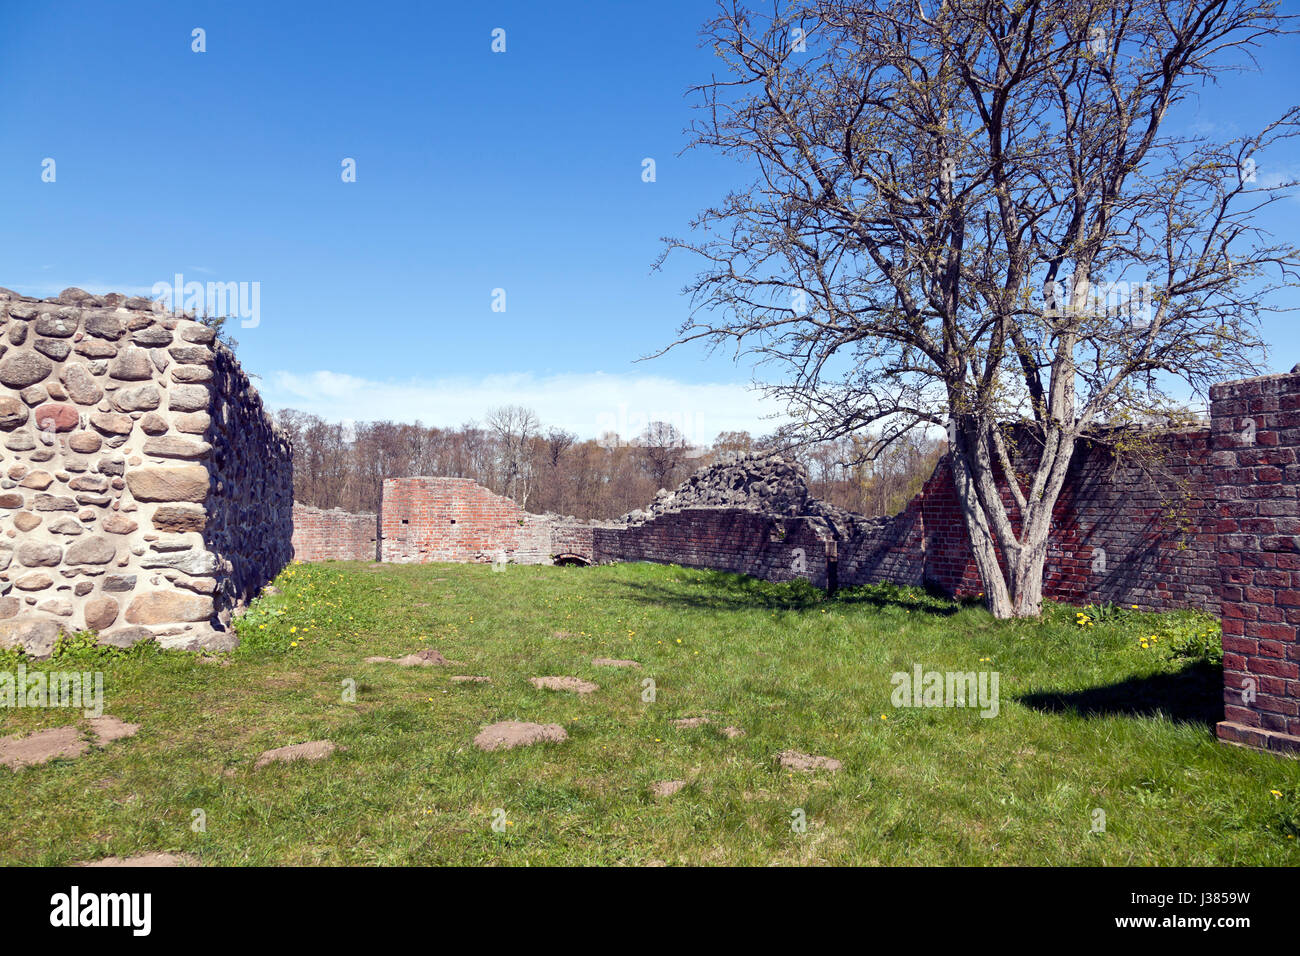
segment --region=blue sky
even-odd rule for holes
[[[243,365],[258,375],[268,404],[307,409],[335,419],[388,418],[454,426],[507,401],[533,406],[544,420],[589,436],[611,426],[627,434],[649,417],[673,420],[697,441],[729,428],[768,429],[763,402],[747,390],[750,368],[691,348],[639,365],[635,359],[667,343],[687,314],[680,288],[692,269],[685,258],[652,275],[663,234],[685,234],[690,217],[746,175],[734,162],[695,152],[679,157],[690,116],[685,90],[715,68],[696,35],[712,4],[663,0],[653,3],[333,3],[35,2],[0,0],[0,285],[39,296],[70,286],[141,293],[181,272],[187,280],[260,282],[261,323],[235,332]],[[1298,42],[1288,38],[1261,53],[1264,73],[1229,76],[1176,121],[1218,131],[1246,132],[1300,100]],[[1273,368],[1288,370],[1300,355],[1294,314],[1265,320]],[[1286,241],[1300,241],[1299,203],[1264,220]],[[1260,175],[1300,170],[1300,150],[1263,158]],[[492,29],[506,29],[506,54],[491,52]],[[340,181],[343,158],[356,159],[357,182]],[[205,29],[207,52],[191,52],[191,30]],[[46,156],[58,163],[55,184],[39,178]],[[506,312],[491,311],[493,289],[506,289]],[[656,182],[641,181],[645,157],[656,160]]]

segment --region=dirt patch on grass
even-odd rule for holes
[[[73,758],[83,755],[90,747],[82,738],[75,724],[36,732],[26,736],[15,735],[0,739],[0,764],[16,770],[21,767],[36,765],[61,757]]]
[[[258,769],[273,762],[291,762],[299,760],[318,761],[341,749],[331,741],[314,741],[277,748],[263,752],[254,763],[254,769]]]
[[[723,728],[722,733],[729,739],[734,739],[745,736],[746,732],[741,728],[734,726],[730,726]]]
[[[15,770],[27,766],[39,765],[57,758],[74,758],[84,755],[90,748],[90,743],[83,738],[81,730],[77,725],[72,724],[25,735],[16,735],[0,738],[0,764]],[[129,723],[108,715],[86,720],[97,746],[104,746],[117,740],[132,736],[140,729],[140,725]]]
[[[543,677],[534,677],[529,679],[532,684],[539,689],[545,689],[570,692],[582,695],[592,693],[600,688],[597,684],[572,676],[547,676]]]
[[[427,648],[418,652],[398,658],[394,658],[379,656],[373,656],[365,659],[365,663],[395,663],[405,667],[415,667],[444,666],[450,663],[440,652],[431,648]]]
[[[486,676],[472,675],[455,675],[450,678],[451,682],[464,683],[492,683],[491,678]]]
[[[186,854],[176,854],[164,852],[151,852],[127,858],[109,857],[79,865],[91,868],[118,867],[171,867],[194,866],[200,865],[196,857]]]
[[[552,633],[552,638],[563,639],[578,636],[570,632],[564,631],[556,631]]]
[[[661,798],[672,796],[686,786],[687,781],[681,780],[667,780],[663,781],[659,781],[651,785],[650,791],[653,796]]]
[[[601,666],[631,668],[635,668],[639,669],[641,666],[638,661],[630,660],[614,659],[598,657],[593,659],[591,663],[595,666]]]
[[[842,763],[837,759],[816,755],[812,755],[793,750],[786,750],[777,755],[778,761],[782,767],[803,772],[811,772],[822,770],[833,772],[841,769]]]
[[[516,721],[502,721],[486,727],[474,738],[474,745],[485,751],[492,751],[515,748],[545,742],[564,742],[568,736],[563,727],[558,724],[540,724]]]
[[[707,717],[700,716],[676,719],[669,722],[674,726],[679,728],[688,729],[697,727],[708,724],[712,721]]]
[[[140,730],[140,725],[126,722],[112,716],[106,715],[101,717],[89,719],[87,722],[96,738],[97,743],[102,746],[117,740],[132,736]]]

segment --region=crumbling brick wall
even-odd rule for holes
[[[594,555],[596,562],[647,561],[736,572],[775,581],[785,581],[801,578],[820,586],[826,586],[826,542],[832,535],[825,521],[807,517],[779,517],[741,509],[719,508],[693,508],[664,514],[643,523],[621,527],[597,528],[594,532]]]
[[[0,289],[0,644],[40,657],[49,654],[59,631],[96,630],[101,642],[122,646],[153,639],[172,647],[230,647],[234,641],[224,630],[234,610],[264,585],[290,558],[292,465],[290,444],[272,423],[245,374],[211,328],[189,318],[156,311],[148,300],[70,290],[42,301]]]
[[[299,561],[339,560],[344,561],[374,561],[379,559],[378,542],[378,515],[371,513],[350,513],[337,509],[318,509],[294,502],[292,513],[292,536],[293,558]]]
[[[595,550],[594,537],[596,526],[593,522],[577,522],[553,521],[550,533],[550,550],[554,557],[576,558],[587,564],[593,564]]]
[[[837,543],[840,586],[848,586],[877,582],[889,582],[902,585],[924,585],[927,578],[926,524],[923,519],[924,496],[917,496],[897,516],[867,524],[863,531],[848,536]]]
[[[573,554],[591,563],[591,523],[525,512],[509,498],[495,494],[466,478],[407,477],[384,480],[381,510],[381,560],[400,563],[505,561],[518,564],[550,564],[556,555]]]
[[[1109,601],[1154,609],[1192,606],[1216,611],[1218,574],[1215,552],[1207,428],[1155,434],[1142,457],[1116,459],[1105,446],[1081,443],[1054,515],[1045,580],[1046,596],[1079,603]],[[835,556],[840,587],[886,581],[906,585],[929,585],[954,595],[975,595],[982,591],[947,459],[941,461],[919,495],[898,515],[883,519],[838,516],[797,518],[812,523],[804,539],[787,517],[739,508],[684,508],[595,533],[597,561],[645,560],[738,571],[776,581],[798,576],[822,586],[827,582],[827,558]],[[790,544],[783,550],[771,544],[784,520]],[[1021,475],[1034,464],[1030,453],[1013,463]],[[1014,524],[1019,518],[1008,489],[1003,495]],[[798,561],[793,551],[796,541],[803,549]]]

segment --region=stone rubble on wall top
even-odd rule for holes
[[[639,509],[622,516],[627,524],[641,524],[661,515],[699,508],[744,510],[772,516],[787,517],[809,516],[824,519],[841,537],[855,528],[880,521],[829,504],[812,496],[808,488],[806,472],[800,464],[788,461],[775,452],[754,452],[729,456],[718,462],[699,469],[672,492],[662,489],[645,509]]]

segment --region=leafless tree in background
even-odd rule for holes
[[[696,308],[674,344],[702,340],[779,368],[771,393],[786,401],[809,441],[857,437],[865,461],[906,434],[947,428],[958,492],[990,609],[999,617],[1038,615],[1050,518],[1079,435],[1096,426],[1160,417],[1180,383],[1201,397],[1215,380],[1250,374],[1261,351],[1256,321],[1278,286],[1296,282],[1297,249],[1272,243],[1253,217],[1295,184],[1253,175],[1269,145],[1298,131],[1295,107],[1258,134],[1221,142],[1160,132],[1171,108],[1226,70],[1249,64],[1252,47],[1291,30],[1274,3],[1215,0],[800,0],[755,12],[724,2],[703,35],[723,65],[721,75],[694,90],[702,99],[693,145],[747,161],[756,178],[705,210],[692,225],[697,238],[667,242],[702,259],[702,271],[687,288]],[[1011,479],[1014,516],[1004,504],[996,482],[1019,453],[1038,460],[1025,485]],[[1011,435],[1030,435],[1034,447],[1010,448]]]
[[[469,478],[499,494],[507,493],[502,449],[495,435],[471,423],[457,428],[426,427],[419,423],[359,422],[348,428],[299,411],[283,410],[276,416],[293,441],[295,499],[310,506],[374,513],[380,509],[384,478],[417,475]],[[535,512],[548,511],[585,518],[614,518],[647,504],[664,484],[646,470],[645,447],[637,440],[579,440],[568,432],[550,428],[543,436],[535,436],[528,450],[533,478],[528,507]],[[871,463],[853,462],[859,452],[852,437],[805,447],[774,438],[755,440],[747,432],[723,432],[703,456],[688,463],[695,467],[705,466],[728,454],[767,448],[805,465],[813,494],[840,506],[871,515],[891,514],[901,509],[932,473],[943,444],[916,436],[895,446]],[[666,480],[670,487],[686,477],[686,467]]]
[[[679,430],[670,423],[656,421],[650,423],[639,438],[637,444],[644,467],[655,483],[656,491],[662,488],[676,486],[672,479],[677,474],[686,458],[688,443]]]
[[[511,405],[497,408],[490,413],[487,420],[488,428],[496,438],[499,448],[499,455],[506,493],[522,508],[526,508],[531,490],[533,476],[531,447],[540,430],[540,423],[534,411],[519,406]]]

